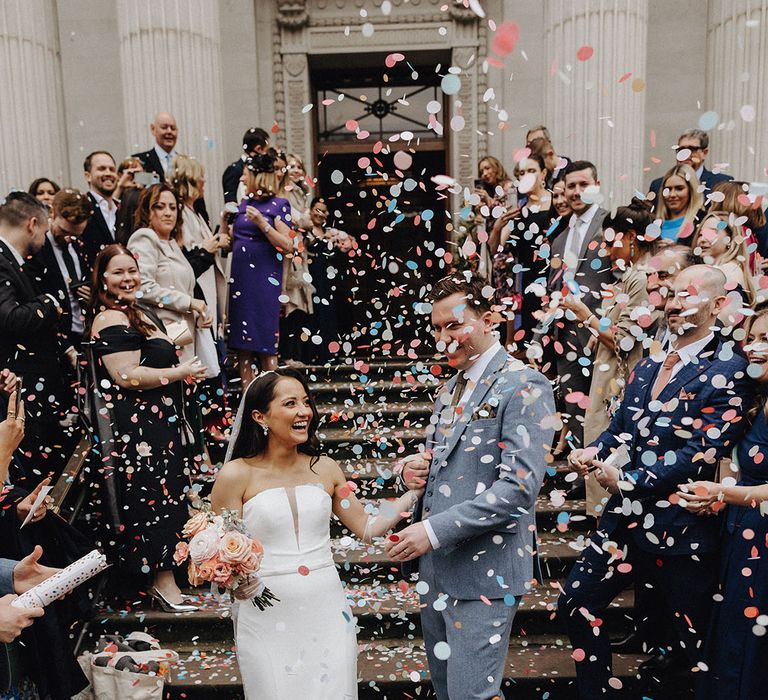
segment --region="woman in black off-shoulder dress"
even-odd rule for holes
[[[187,460],[192,440],[184,416],[184,379],[201,380],[205,370],[195,358],[179,365],[176,348],[164,333],[161,324],[137,306],[135,294],[141,283],[135,259],[124,246],[114,245],[104,249],[97,258],[94,271],[95,311],[90,331],[94,361],[97,428],[102,442],[100,453],[108,508],[116,528],[119,563],[127,573],[154,580],[149,592],[165,608],[176,611],[195,608],[185,605],[173,577],[173,554],[188,515],[187,491],[191,488]]]

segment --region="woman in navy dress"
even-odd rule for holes
[[[724,478],[723,483],[697,482],[681,486],[680,496],[691,510],[715,512],[726,506],[722,550],[720,583],[707,639],[706,657],[707,671],[699,674],[698,700],[751,700],[766,696],[768,679],[768,310],[763,310],[754,317],[745,349],[750,363],[749,374],[764,387],[751,426],[737,448],[739,476]]]
[[[274,370],[277,366],[278,331],[281,305],[280,298],[282,283],[283,253],[293,248],[290,221],[290,203],[274,194],[280,189],[278,175],[274,171],[274,156],[261,154],[248,159],[241,179],[246,189],[246,195],[239,205],[233,225],[233,244],[229,294],[229,346],[237,351],[239,372],[243,387],[247,386],[255,375],[255,360],[260,371]]]

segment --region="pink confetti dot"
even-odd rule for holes
[[[586,45],[579,48],[576,54],[577,59],[581,61],[586,61],[590,59],[593,55],[594,51],[592,47]]]
[[[385,58],[385,64],[387,68],[392,68],[400,61],[404,60],[405,56],[400,53],[392,53]]]
[[[505,56],[513,51],[519,38],[520,32],[519,26],[515,23],[510,21],[505,21],[499,26],[492,43],[492,49],[494,53],[500,56]]]
[[[586,657],[585,650],[578,648],[573,651],[571,655],[573,659],[576,663],[583,661]]]
[[[303,565],[299,567],[298,568],[298,573],[303,576],[308,576],[310,572],[309,568],[307,566]]]

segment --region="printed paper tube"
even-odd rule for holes
[[[14,600],[11,604],[16,607],[25,608],[44,607],[68,593],[109,566],[103,553],[97,550],[91,552],[32,588]]]

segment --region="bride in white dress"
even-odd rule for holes
[[[310,700],[344,700],[357,698],[356,642],[355,623],[333,560],[330,542],[330,520],[332,512],[355,535],[366,542],[389,531],[414,505],[420,492],[409,492],[395,500],[378,502],[378,514],[370,517],[349,487],[338,463],[321,455],[316,433],[319,417],[303,377],[292,369],[265,372],[251,382],[241,403],[226,462],[217,476],[211,496],[213,510],[231,509],[242,513],[250,535],[260,540],[264,548],[260,578],[280,601],[262,611],[247,601],[240,603],[235,624],[236,651],[247,700],[283,700],[290,697]],[[239,595],[252,597],[252,591],[244,590]]]

